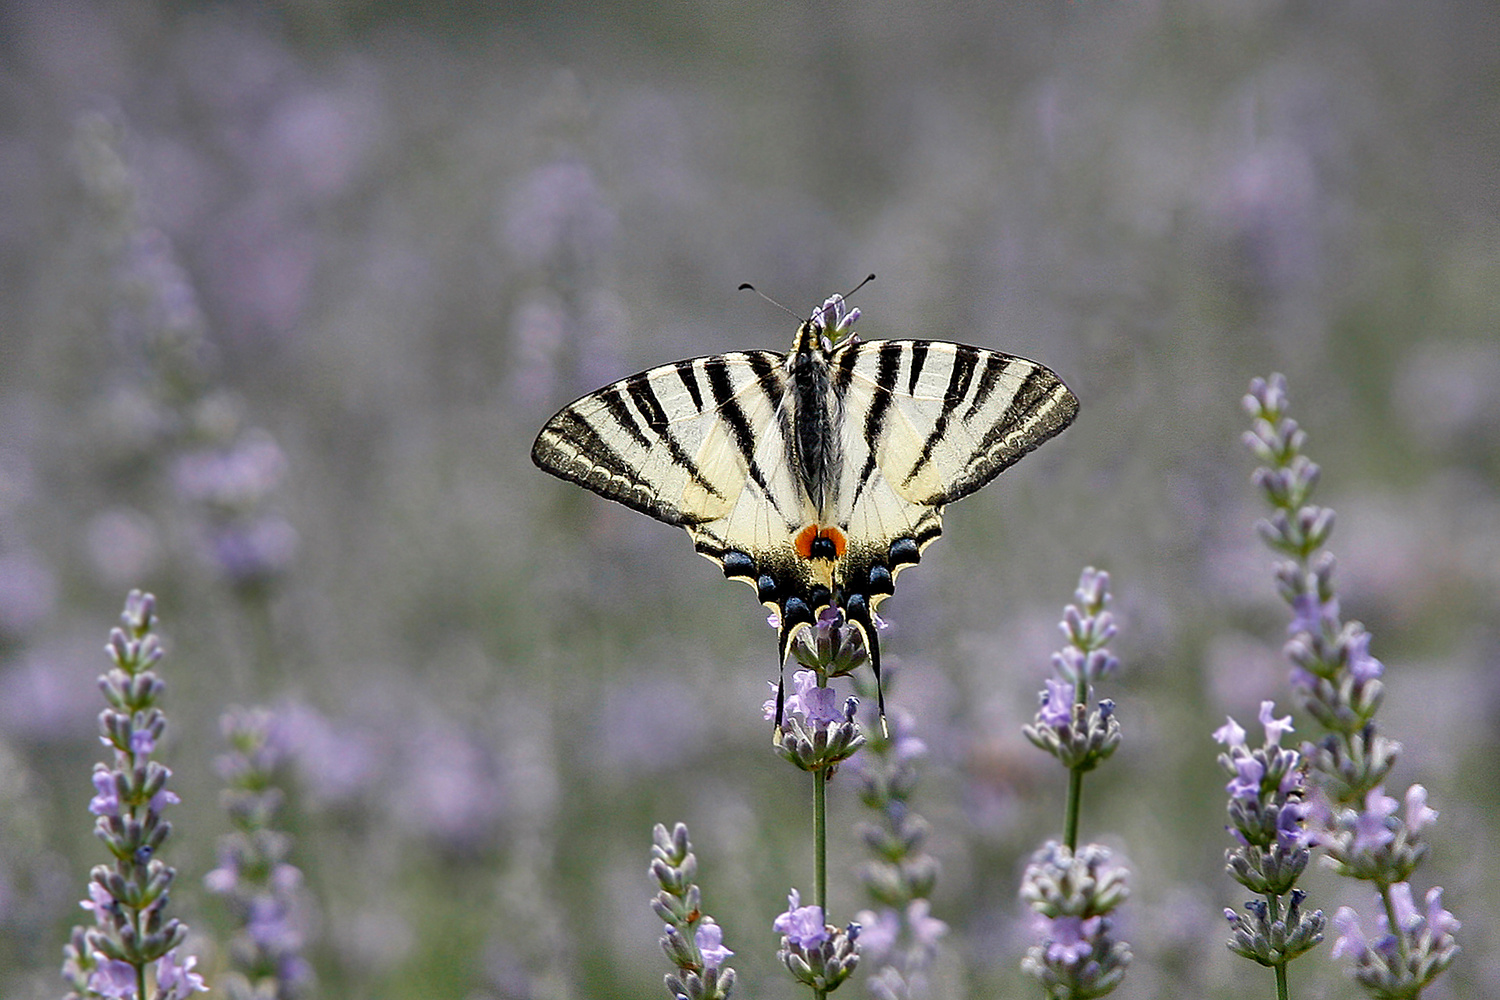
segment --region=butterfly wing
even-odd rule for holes
[[[814,583],[812,569],[796,556],[792,533],[811,518],[810,507],[787,459],[785,399],[787,379],[784,356],[771,352],[739,352],[678,362],[642,372],[583,397],[563,409],[545,424],[532,449],[532,460],[542,469],[688,532],[698,551],[720,565],[728,577],[749,582],[764,602],[784,612],[782,594],[803,593]]]
[[[919,340],[852,342],[835,349],[829,361],[844,408],[843,441],[844,458],[833,519],[849,540],[837,570],[849,619],[864,626],[872,653],[876,649],[869,621],[876,605],[893,591],[895,575],[917,562],[923,549],[940,535],[942,506],[977,490],[1069,424],[1077,413],[1078,401],[1054,373],[1036,362],[994,351],[959,344]]]

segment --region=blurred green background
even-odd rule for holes
[[[1123,670],[1101,693],[1118,701],[1125,747],[1087,783],[1083,837],[1107,841],[1135,870],[1119,929],[1137,957],[1118,997],[1270,995],[1270,973],[1228,954],[1221,911],[1244,894],[1222,871],[1224,795],[1210,734],[1228,712],[1249,723],[1262,697],[1290,704],[1279,649],[1287,622],[1257,537],[1240,399],[1251,376],[1283,370],[1339,523],[1333,539],[1345,616],[1365,621],[1389,673],[1383,729],[1406,745],[1394,788],[1422,781],[1442,815],[1416,887],[1443,884],[1465,951],[1429,997],[1500,996],[1497,721],[1500,709],[1500,10],[1486,0],[1387,3],[1278,0],[620,4],[322,2],[106,4],[14,0],[0,9],[0,995],[59,996],[61,947],[100,846],[87,813],[103,642],[130,586],[155,591],[169,640],[166,761],[174,768],[174,902],[208,971],[222,967],[226,913],[201,887],[227,823],[217,806],[218,714],[232,703],[274,706],[295,748],[284,820],[316,906],[312,956],[325,997],[632,998],[663,995],[646,860],[654,821],[690,823],[708,909],[724,927],[746,998],[805,996],[774,965],[771,920],[811,877],[806,779],[773,756],[759,708],[775,666],[763,611],[670,529],[535,471],[527,449],[545,417],[577,395],[647,366],[727,349],[787,349],[794,324],[736,286],[748,280],[800,313],[876,271],[858,297],[863,336],[955,339],[1040,359],[1083,400],[1075,427],[947,516],[947,533],[885,607],[891,702],[910,709],[930,750],[917,800],[943,868],[933,911],[952,926],[934,974],[934,997],[1036,996],[1016,968],[1030,936],[1015,890],[1023,858],[1061,825],[1063,772],[1022,739],[1079,569],[1092,563],[1113,573]],[[833,782],[833,919],[862,907],[853,787]],[[1292,967],[1297,996],[1357,996],[1325,945]],[[1368,900],[1319,868],[1304,881],[1318,908]]]

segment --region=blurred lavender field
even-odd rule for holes
[[[309,952],[324,997],[643,998],[663,995],[647,859],[652,823],[686,820],[746,998],[806,996],[774,968],[772,920],[810,869],[805,786],[772,755],[760,707],[775,665],[763,611],[671,529],[538,473],[527,454],[540,423],[575,396],[652,364],[731,349],[787,349],[795,324],[736,285],[748,280],[800,313],[876,271],[858,297],[863,336],[947,338],[1034,357],[1059,372],[1083,402],[1075,427],[946,517],[946,533],[885,607],[891,703],[910,709],[931,752],[917,799],[942,866],[933,912],[952,926],[933,974],[936,997],[1037,995],[1017,969],[1029,937],[1015,888],[1025,856],[1059,826],[1063,782],[1025,738],[1062,606],[1087,563],[1110,570],[1121,629],[1114,689],[1126,742],[1086,802],[1084,837],[1105,840],[1135,868],[1120,926],[1136,957],[1119,997],[1270,995],[1269,974],[1228,954],[1222,909],[1244,894],[1223,872],[1224,796],[1211,730],[1286,694],[1285,617],[1259,540],[1239,401],[1251,376],[1282,370],[1323,472],[1346,615],[1365,621],[1388,671],[1383,729],[1406,746],[1396,779],[1423,782],[1441,815],[1424,877],[1463,921],[1462,955],[1428,997],[1500,996],[1500,728],[1500,15],[1485,0],[1298,4],[1268,0],[900,5],[577,5],[373,2],[113,5],[16,1],[0,21],[0,996],[51,997],[90,866],[104,859],[88,811],[104,638],[131,586],[155,591],[167,640],[164,761],[174,769],[173,901],[210,980],[223,963],[228,914],[202,885],[227,822],[218,806],[219,715],[232,705],[268,705],[292,762],[283,817],[314,903]],[[1358,996],[1324,945],[1292,969],[1299,996]],[[851,870],[865,851],[848,832],[830,850],[834,912],[863,906]],[[1330,915],[1350,890],[1316,866],[1303,885]],[[860,808],[834,779],[833,830],[851,830]]]

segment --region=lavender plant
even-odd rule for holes
[[[227,786],[221,798],[234,830],[219,841],[220,865],[205,877],[206,887],[225,898],[238,924],[229,947],[232,970],[222,984],[231,1000],[291,1000],[306,995],[312,986],[312,968],[302,955],[308,912],[300,869],[287,862],[293,840],[273,825],[284,795],[273,782],[285,749],[275,733],[272,715],[264,709],[232,709],[221,718],[221,728],[231,750],[216,761]]]
[[[96,763],[93,775],[94,794],[88,809],[96,816],[95,831],[111,853],[112,863],[94,866],[83,908],[94,915],[93,927],[75,927],[64,949],[63,979],[72,987],[68,998],[110,998],[118,1000],[180,1000],[207,988],[201,975],[194,971],[197,957],[180,953],[188,929],[178,918],[165,916],[175,872],[159,855],[172,829],[162,810],[180,800],[166,786],[172,771],[151,757],[165,730],[166,718],[157,704],[166,687],[154,668],[164,654],[160,640],[153,630],[156,621],[154,596],[131,590],[125,604],[121,625],[112,629],[106,650],[114,664],[98,681],[108,704],[98,717],[102,742],[113,751],[113,761]]]
[[[678,822],[670,832],[660,823],[654,827],[650,871],[660,888],[652,903],[653,911],[666,923],[661,946],[678,971],[665,977],[665,985],[672,1000],[723,1000],[729,996],[735,984],[735,971],[723,963],[735,953],[723,945],[722,928],[701,910],[701,892],[694,880],[697,868],[686,825]]]
[[[1408,787],[1403,813],[1383,789],[1402,747],[1378,731],[1374,719],[1384,697],[1383,664],[1369,653],[1370,635],[1358,621],[1343,622],[1333,576],[1337,561],[1324,547],[1334,526],[1334,511],[1309,502],[1321,470],[1303,451],[1307,436],[1288,414],[1286,378],[1276,373],[1268,379],[1254,378],[1244,404],[1254,423],[1243,439],[1261,463],[1252,478],[1273,512],[1256,526],[1264,542],[1283,557],[1275,569],[1278,590],[1293,612],[1284,653],[1292,663],[1291,686],[1295,700],[1326,732],[1321,741],[1302,743],[1309,789],[1306,815],[1330,865],[1340,874],[1374,883],[1380,933],[1373,941],[1365,936],[1358,912],[1342,906],[1333,919],[1339,935],[1333,948],[1334,957],[1351,957],[1353,977],[1375,998],[1415,998],[1451,964],[1459,949],[1453,934],[1461,925],[1441,904],[1441,889],[1434,887],[1425,896],[1425,910],[1416,907],[1408,880],[1428,851],[1422,833],[1436,818],[1421,784]]]
[[[1022,878],[1021,897],[1033,908],[1039,943],[1029,949],[1021,967],[1039,981],[1048,1000],[1081,1000],[1107,995],[1120,983],[1132,956],[1125,942],[1113,940],[1110,914],[1128,895],[1127,872],[1101,844],[1077,845],[1083,776],[1111,755],[1122,739],[1112,700],[1093,701],[1093,684],[1117,670],[1118,662],[1106,646],[1117,630],[1109,605],[1109,574],[1090,567],[1082,572],[1073,604],[1067,605],[1060,627],[1068,643],[1051,658],[1055,676],[1047,679],[1040,710],[1023,731],[1033,744],[1051,754],[1070,771],[1062,844],[1051,840],[1032,857]]]

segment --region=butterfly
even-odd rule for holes
[[[532,461],[543,470],[686,531],[698,552],[718,564],[726,577],[748,583],[777,619],[779,663],[784,663],[794,641],[825,609],[836,608],[865,642],[879,691],[880,655],[875,623],[877,605],[893,593],[895,580],[941,533],[943,507],[977,490],[1073,422],[1078,400],[1053,372],[1037,362],[987,349],[934,340],[861,341],[852,328],[860,313],[835,294],[799,326],[790,352],[744,351],[682,360],[637,373],[567,404],[545,424],[532,447]]]

